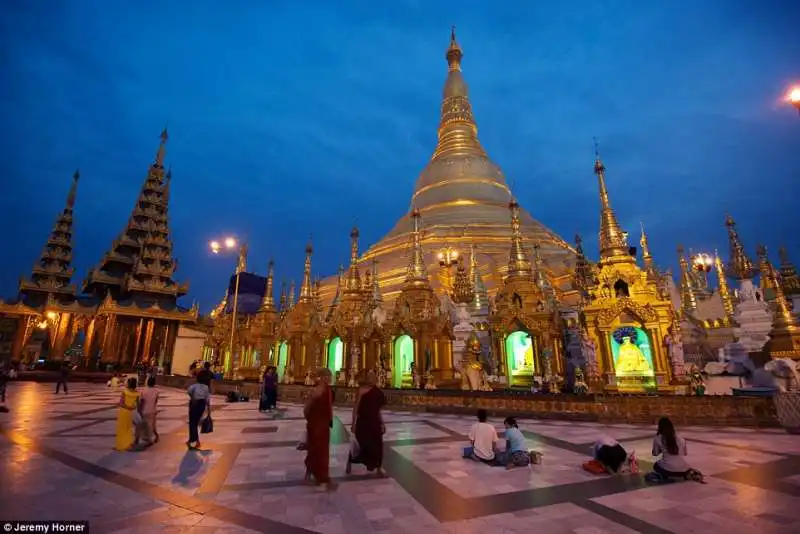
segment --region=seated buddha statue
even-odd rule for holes
[[[616,365],[616,370],[617,374],[630,375],[647,374],[651,372],[651,368],[649,363],[639,347],[633,344],[629,336],[625,336],[622,343],[619,347]]]

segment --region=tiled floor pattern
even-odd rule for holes
[[[649,460],[653,428],[633,425],[520,420],[530,446],[544,453],[544,464],[508,471],[463,460],[459,456],[472,420],[462,416],[387,411],[385,466],[388,477],[381,480],[356,468],[349,478],[344,472],[348,449],[350,410],[337,408],[331,450],[331,471],[341,484],[336,493],[324,493],[303,484],[303,454],[294,448],[305,428],[300,407],[288,405],[281,418],[258,413],[254,403],[228,404],[215,398],[215,433],[203,437],[203,452],[190,452],[185,449],[186,403],[183,391],[163,390],[158,426],[162,439],[156,446],[140,452],[113,452],[117,392],[98,385],[72,384],[69,395],[54,395],[50,384],[13,383],[8,392],[10,412],[0,416],[0,519],[89,519],[94,532],[198,532],[261,532],[275,534],[319,532],[332,534],[401,533],[542,533],[565,534],[708,532],[778,534],[800,531],[800,438],[775,430],[692,427],[680,429],[689,442],[690,462],[709,476],[707,484],[683,483],[649,486],[640,475],[594,477],[581,469],[593,441],[601,435],[612,436],[637,453],[644,466]]]

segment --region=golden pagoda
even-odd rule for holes
[[[611,206],[605,179],[605,167],[597,153],[594,168],[599,184],[601,215],[599,237],[600,260],[595,268],[592,285],[587,289],[589,301],[582,309],[582,317],[588,333],[596,348],[596,365],[605,383],[606,390],[619,391],[668,390],[671,377],[671,367],[664,341],[673,322],[674,312],[671,302],[659,291],[658,282],[639,267]]]
[[[758,248],[759,262],[759,268],[761,275],[762,287],[772,292],[771,307],[773,315],[773,325],[765,351],[772,358],[789,358],[800,361],[800,326],[797,319],[792,313],[779,278],[778,272],[768,259],[767,248],[761,244]]]
[[[789,258],[788,253],[785,247],[780,247],[779,251],[780,259],[780,280],[782,289],[785,297],[792,303],[793,313],[797,314],[800,313],[800,278],[797,273],[795,267]]]
[[[410,204],[419,210],[424,225],[422,239],[426,252],[423,262],[433,273],[438,267],[438,253],[449,248],[464,256],[472,244],[477,246],[476,259],[482,280],[491,293],[500,287],[507,270],[506,262],[508,237],[507,210],[508,200],[512,195],[502,171],[489,157],[479,141],[467,85],[462,72],[463,53],[453,30],[445,56],[448,67],[443,93],[437,143],[431,159],[418,178]],[[401,218],[387,235],[367,250],[360,261],[377,259],[381,266],[379,283],[388,302],[397,298],[405,284],[405,249],[413,230],[413,218],[410,214]],[[529,215],[524,209],[520,209],[520,224],[524,238],[539,244],[545,267],[553,273],[552,282],[563,289],[569,288],[571,270],[574,266],[574,253],[567,243]],[[329,303],[336,290],[336,279],[332,276],[323,283],[322,296]],[[441,295],[440,281],[433,277],[434,289]]]
[[[521,210],[518,203],[512,199],[508,206],[511,217],[511,239],[505,279],[494,300],[494,309],[489,318],[492,333],[493,353],[498,355],[500,375],[506,377],[506,383],[512,386],[530,387],[535,376],[559,373],[563,370],[558,317],[558,311],[554,301],[547,294],[546,274],[540,272],[536,262],[531,263],[523,243],[520,216]]]

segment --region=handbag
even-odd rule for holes
[[[350,458],[357,458],[360,453],[360,446],[358,441],[354,434],[350,439]]]
[[[134,426],[139,426],[141,425],[143,420],[142,417],[141,413],[137,410],[135,410],[133,416],[133,422]]]
[[[212,433],[214,428],[213,425],[213,421],[211,415],[209,414],[202,420],[200,432],[204,434]]]

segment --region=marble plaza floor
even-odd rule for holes
[[[653,427],[528,420],[520,421],[531,447],[545,454],[542,465],[508,471],[459,459],[472,418],[418,413],[386,412],[386,479],[377,479],[355,466],[351,477],[344,476],[348,445],[349,410],[337,408],[332,443],[332,473],[341,484],[335,493],[324,493],[303,484],[303,453],[295,449],[304,427],[300,406],[287,406],[283,419],[257,413],[255,402],[228,405],[215,399],[215,432],[203,439],[204,452],[186,451],[186,398],[182,391],[164,389],[158,426],[162,441],[144,452],[113,452],[116,404],[119,394],[99,385],[72,383],[68,395],[54,395],[51,384],[11,383],[7,394],[11,413],[0,414],[0,520],[89,520],[94,532],[163,533],[258,532],[277,534],[319,532],[331,534],[392,533],[553,533],[598,534],[609,533],[751,533],[770,534],[800,532],[800,437],[773,430],[691,427],[678,429],[687,439],[691,463],[709,476],[705,485],[688,482],[649,486],[641,476],[595,476],[581,470],[592,442],[601,434],[609,434],[638,455],[643,471],[648,468]]]

